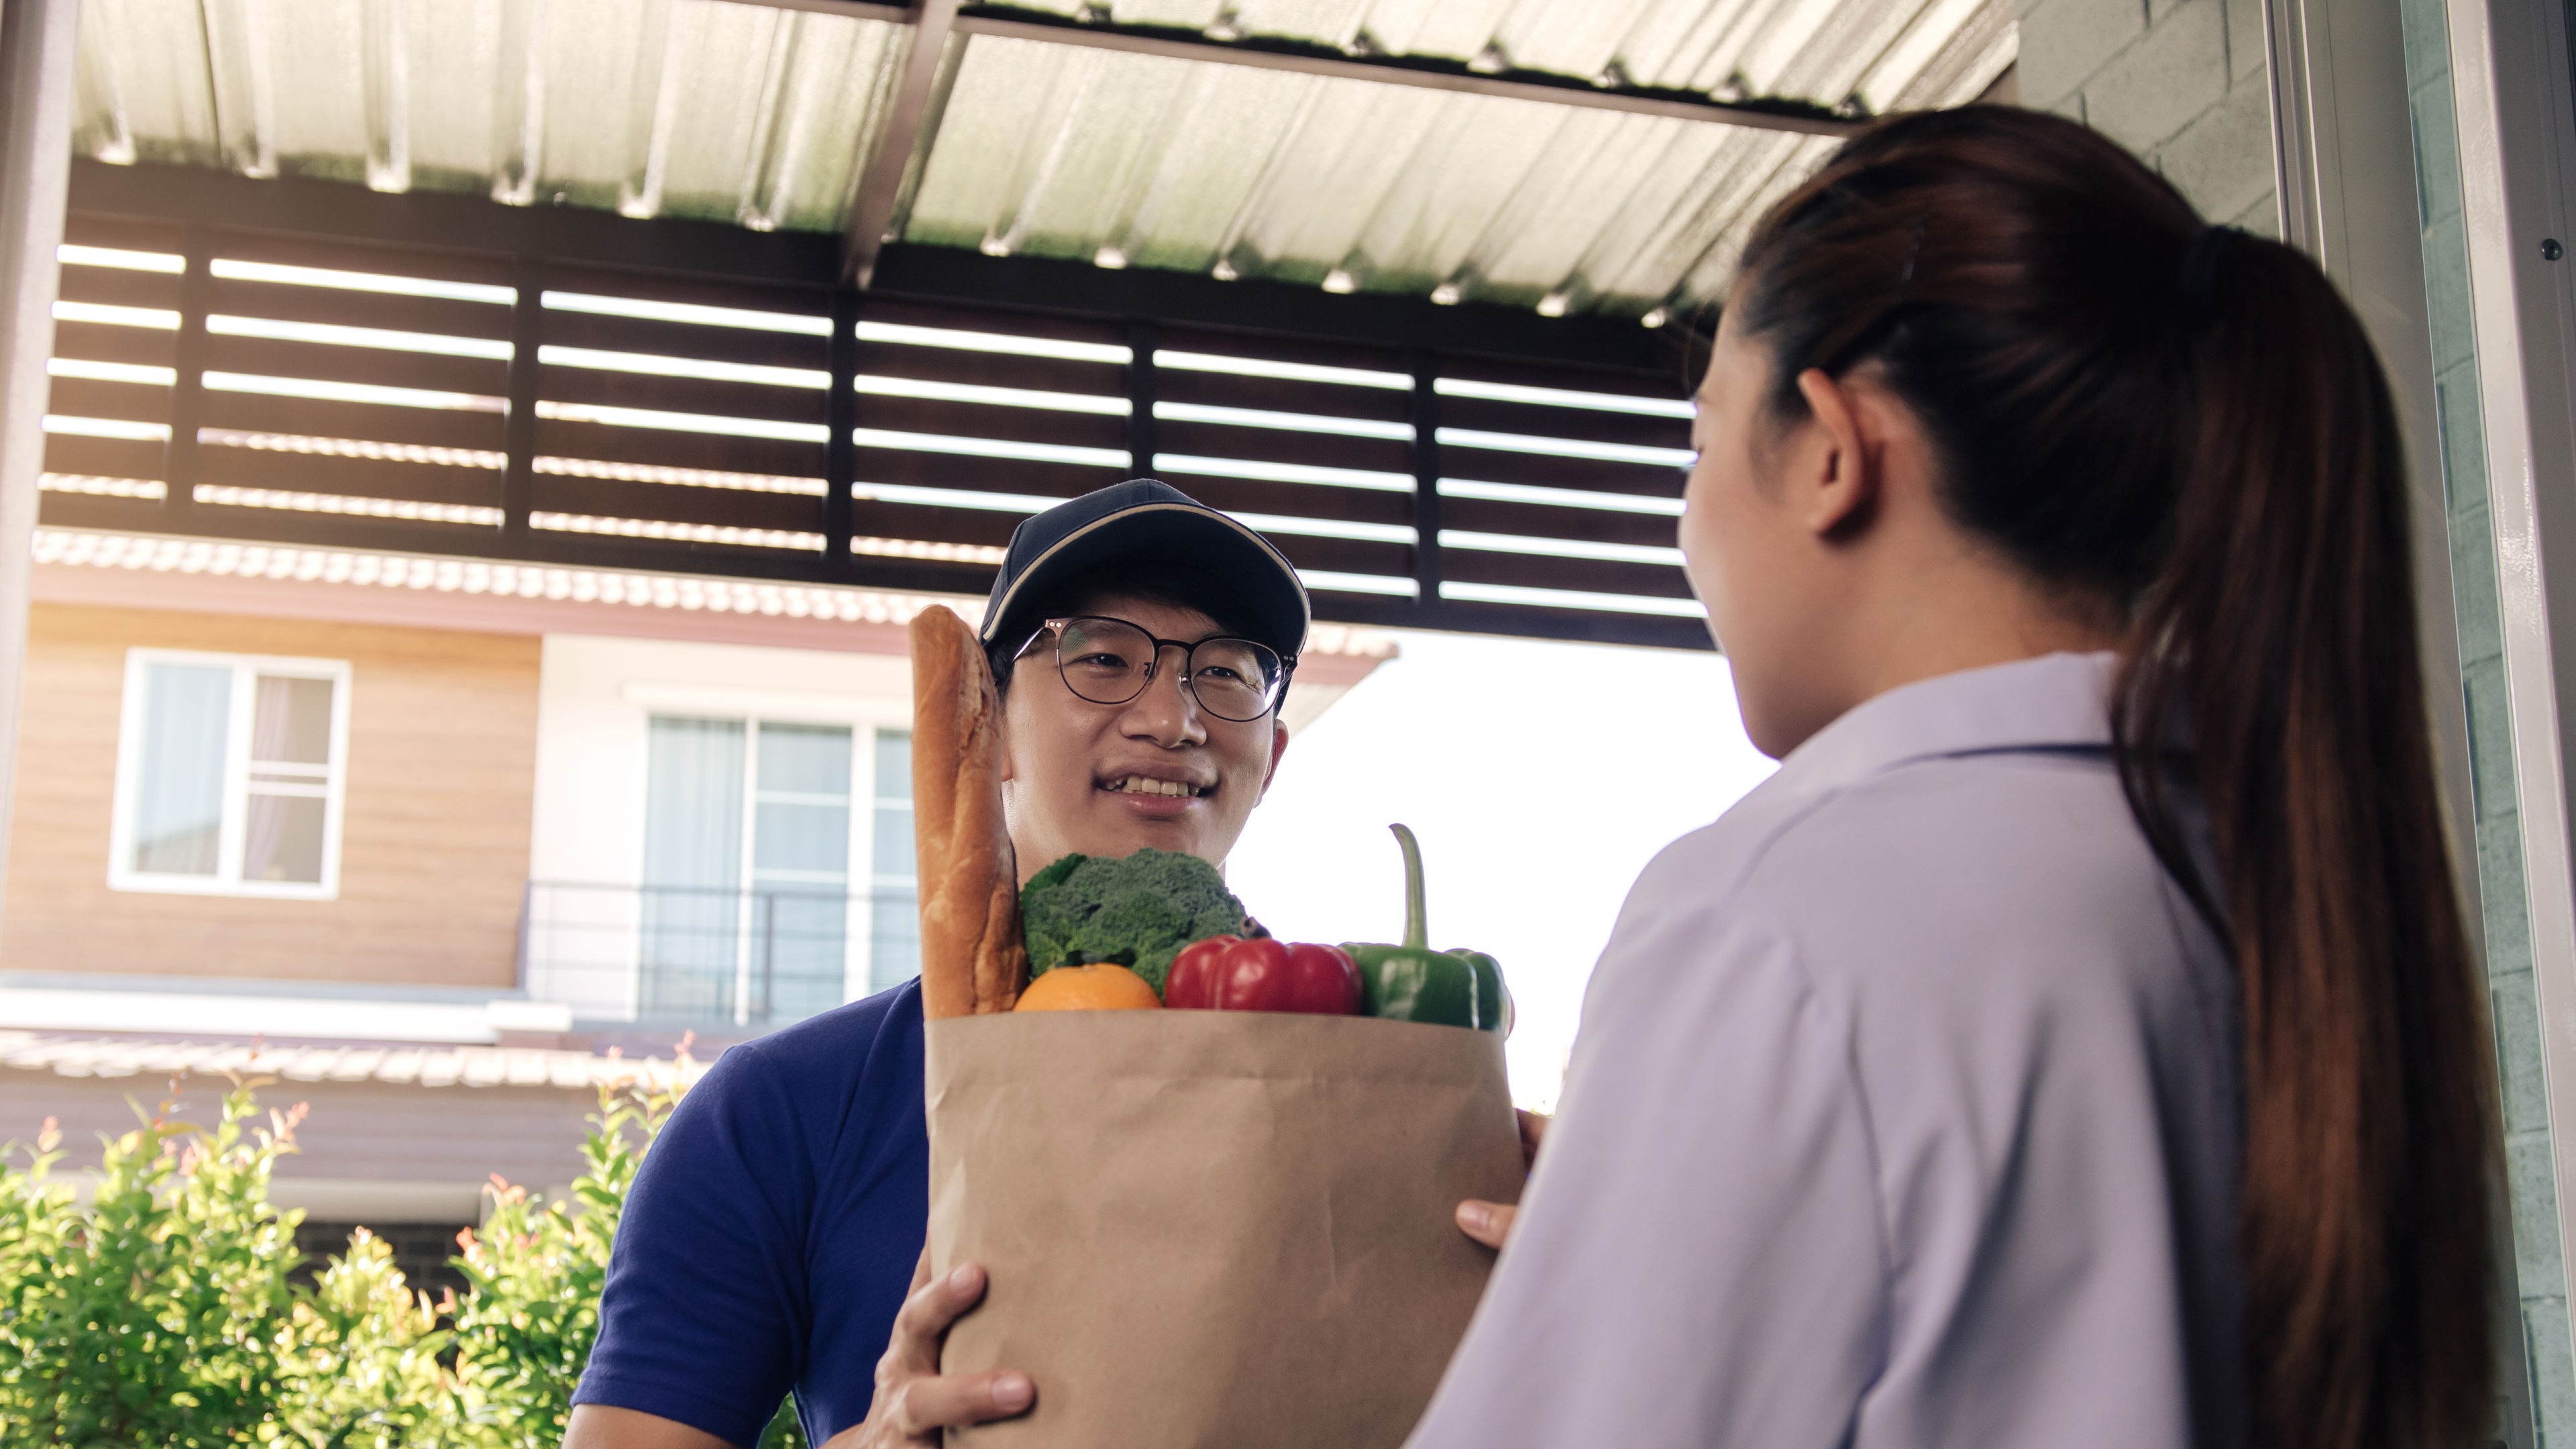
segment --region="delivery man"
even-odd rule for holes
[[[922,1010],[917,981],[727,1050],[672,1114],[631,1189],[613,1249],[596,1345],[577,1393],[565,1449],[712,1449],[753,1444],[790,1388],[810,1441],[899,1445],[922,1433],[1025,1411],[1035,1392],[1025,1377],[1001,1372],[951,1380],[935,1376],[936,1335],[983,1291],[980,1273],[916,1286],[928,1217]],[[1146,846],[1189,853],[1221,866],[1273,776],[1289,735],[1275,712],[1309,630],[1309,601],[1288,561],[1251,529],[1155,480],[1129,480],[1030,517],[1016,530],[978,631],[1004,692],[1005,812],[1022,880],[1068,852],[1122,857]],[[1089,679],[1078,694],[1058,668],[1059,649],[1122,634],[1140,635],[1156,663],[1127,698]],[[1190,685],[1189,655],[1212,638],[1271,666],[1256,709],[1238,699],[1212,710]],[[913,1287],[925,1287],[908,1312],[905,1354],[886,1352],[898,1312]],[[888,1409],[862,1431],[880,1376],[887,1379]]]

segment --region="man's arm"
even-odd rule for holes
[[[944,1430],[1025,1413],[1034,1401],[1034,1387],[1024,1374],[1002,1369],[964,1376],[942,1376],[937,1370],[945,1333],[954,1320],[980,1301],[987,1283],[980,1265],[963,1265],[934,1282],[930,1280],[926,1248],[876,1374],[874,1398],[866,1421],[832,1437],[821,1449],[900,1449],[941,1444]],[[586,1403],[574,1408],[562,1449],[736,1449],[721,1438],[673,1420],[631,1410]]]
[[[734,1449],[725,1440],[697,1428],[651,1414],[599,1404],[581,1404],[572,1409],[562,1449]]]

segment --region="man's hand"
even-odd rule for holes
[[[1473,1239],[1487,1246],[1499,1249],[1505,1242],[1516,1216],[1516,1206],[1475,1199],[1460,1202],[1455,1213],[1459,1228]],[[1551,1118],[1521,1110],[1517,1114],[1525,1167],[1532,1167]]]
[[[934,1282],[930,1279],[928,1251],[925,1247],[910,1294],[896,1320],[888,1346],[876,1370],[874,1398],[866,1421],[831,1438],[822,1449],[897,1449],[901,1446],[938,1446],[944,1429],[1010,1417],[1026,1411],[1034,1403],[1034,1386],[1026,1375],[1008,1369],[970,1375],[944,1376],[938,1372],[941,1349],[948,1327],[982,1298],[987,1281],[980,1265],[964,1264]]]

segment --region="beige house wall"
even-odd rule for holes
[[[531,636],[41,603],[33,610],[0,951],[0,971],[279,979],[508,988],[515,978],[518,922],[529,857],[541,641]],[[352,672],[341,882],[337,900],[307,901],[113,891],[108,887],[109,841],[126,654],[136,647],[347,660]]]

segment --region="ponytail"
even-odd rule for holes
[[[2112,708],[2115,759],[2135,817],[2156,853],[2230,949],[2242,990],[2244,1131],[2239,1233],[2251,1442],[2269,1449],[2446,1449],[2484,1437],[2495,1387],[2488,1300],[2497,1134],[2484,1011],[2438,807],[2413,597],[2406,473],[2388,386],[2358,321],[2318,268],[2290,247],[2203,225],[2172,187],[2095,132],[2042,112],[1975,107],[1892,119],[1857,136],[1764,218],[1748,243],[1730,308],[1776,360],[1774,411],[1795,415],[1799,372],[1876,363],[1940,451],[1944,510],[2043,582],[2117,601],[2130,618]],[[2193,799],[2207,815],[2210,871],[2204,876],[2184,822]]]
[[[2200,242],[2213,284],[2193,342],[2192,392],[2169,562],[2136,611],[2115,721],[2123,779],[2146,834],[2179,877],[2196,885],[2173,811],[2172,756],[2142,734],[2150,721],[2187,718],[2192,779],[2210,821],[2217,881],[2197,894],[2223,920],[2242,986],[2246,1119],[2240,1240],[2257,1445],[2463,1444],[2491,1412],[2487,1185],[2495,1171],[2486,1034],[2438,805],[2412,596],[2406,476],[2388,386],[2356,318],[2309,259],[2280,244],[2213,231]]]

